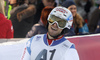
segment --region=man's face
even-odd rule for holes
[[[42,0],[42,1],[45,7],[46,6],[54,6],[54,2],[49,2],[46,0]]]
[[[57,23],[53,23],[55,24],[50,25],[52,24],[49,24],[48,29],[48,34],[51,36],[55,36],[59,35],[62,31],[63,29],[58,28]]]
[[[10,4],[15,4],[16,2],[16,0],[9,0]]]

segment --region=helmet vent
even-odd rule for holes
[[[54,12],[56,12],[55,10]]]
[[[63,14],[66,18],[68,16],[64,14]]]

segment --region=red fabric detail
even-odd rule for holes
[[[14,33],[12,26],[12,22],[11,21],[6,19],[4,15],[1,13],[0,14],[0,38],[13,38],[13,31]]]
[[[48,40],[48,43],[50,46],[53,40]]]

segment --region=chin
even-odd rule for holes
[[[56,36],[57,34],[53,32],[49,32],[47,33],[51,36]]]

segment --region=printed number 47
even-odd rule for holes
[[[41,51],[38,55],[35,60],[47,60],[47,50],[45,49]],[[52,53],[50,57],[50,60],[52,60],[53,57],[56,50],[56,49],[48,51]]]

